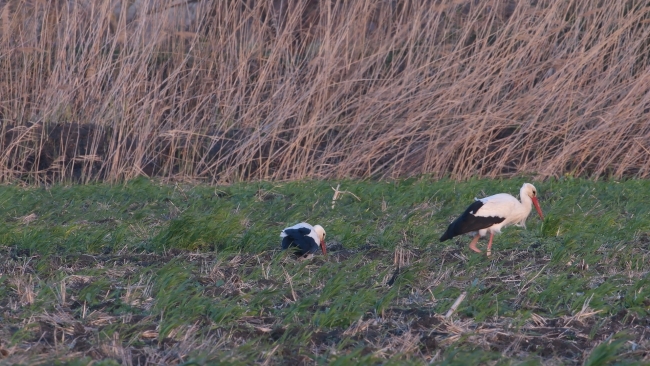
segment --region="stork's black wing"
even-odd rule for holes
[[[299,228],[297,229],[285,229],[284,232],[287,235],[283,238],[282,245],[282,249],[287,249],[293,247],[297,248],[297,254],[302,255],[310,253],[315,253],[319,251],[319,246],[312,237],[308,236],[311,232],[311,230],[307,228]]]
[[[450,224],[445,232],[440,239],[441,242],[452,238],[459,235],[488,228],[493,225],[504,221],[506,217],[489,216],[487,217],[475,215],[484,204],[481,200],[477,200],[468,207],[463,214],[456,219]]]

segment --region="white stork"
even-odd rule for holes
[[[326,233],[322,226],[318,225],[312,226],[304,221],[293,226],[283,229],[280,235],[282,239],[282,249],[285,250],[291,247],[295,247],[297,255],[301,256],[318,252],[319,249],[322,250],[323,255],[326,255],[326,246],[325,239]]]
[[[500,233],[501,228],[513,224],[518,226],[525,227],[525,222],[532,209],[531,204],[534,205],[541,219],[543,220],[543,214],[538,202],[536,189],[531,183],[524,183],[520,190],[520,194],[521,202],[511,195],[503,193],[479,199],[470,205],[463,214],[451,223],[440,239],[441,242],[462,234],[469,233],[475,236],[470,244],[470,249],[478,253],[482,252],[476,246],[479,238],[484,236],[490,231],[490,236],[487,248],[487,256],[491,255],[491,249],[494,233]]]

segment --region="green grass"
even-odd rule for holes
[[[96,360],[136,364],[146,361],[163,363],[308,364],[524,364],[555,363],[601,365],[648,361],[650,345],[642,336],[650,305],[650,210],[646,202],[650,181],[588,181],[568,178],[535,183],[546,218],[543,223],[533,211],[525,228],[510,227],[496,237],[491,259],[468,250],[468,236],[441,243],[438,239],[450,221],[477,197],[503,192],[516,194],[524,180],[475,180],[462,183],[416,178],[394,182],[316,181],[286,183],[259,182],[216,187],[163,184],[140,178],[124,185],[58,185],[46,188],[0,186],[0,317],[0,346],[6,355],[0,362],[31,364],[56,360],[81,364]],[[326,227],[330,255],[297,262],[280,250],[279,230],[303,220]],[[449,320],[443,316],[463,291],[468,295]],[[346,193],[332,206],[332,187],[339,183]],[[394,258],[401,257],[399,273]]]

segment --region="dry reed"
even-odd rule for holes
[[[546,177],[566,174],[589,177],[650,177],[650,125],[645,122],[650,110],[650,10],[643,1],[625,0],[516,1],[512,0],[360,1],[270,0],[160,2],[156,1],[16,0],[0,2],[0,181],[26,180],[31,182],[121,180],[143,175],[217,182],[264,179],[277,180],[352,177],[393,178],[425,173],[462,179],[474,176],[499,177],[525,173]]]

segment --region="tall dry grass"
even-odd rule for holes
[[[158,1],[18,0],[0,2],[0,181],[21,179],[36,182],[76,179],[86,182],[100,179],[121,180],[144,174],[179,179],[200,179],[222,182],[249,179],[289,179],[351,177],[394,177],[425,173],[462,179],[473,176],[495,177],[516,174],[650,177],[650,125],[646,121],[650,108],[650,9],[643,1],[629,0],[529,0],[348,1],[284,0]]]

